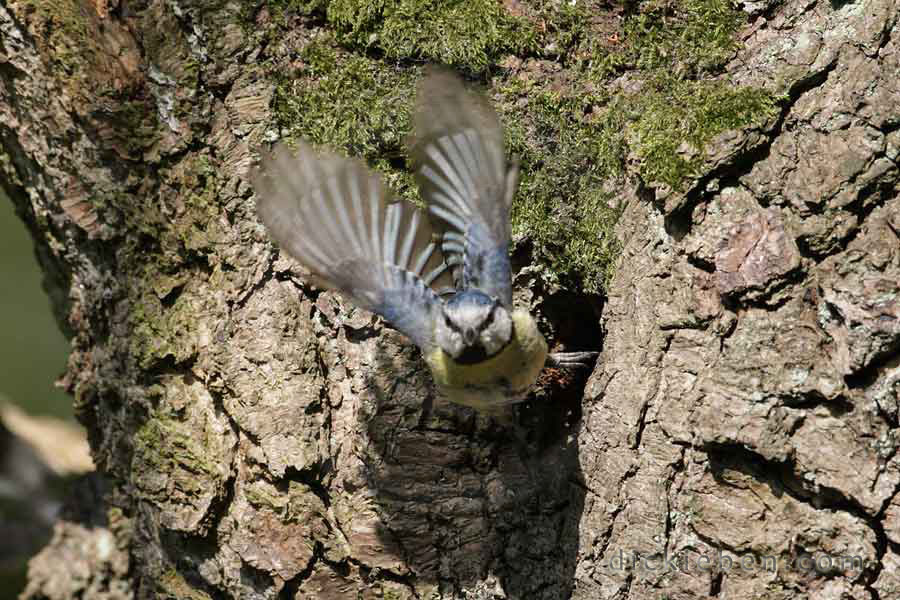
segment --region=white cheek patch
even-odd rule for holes
[[[458,332],[454,332],[452,338],[453,357],[457,358],[461,356],[466,349],[468,347],[464,341],[462,334]]]
[[[509,341],[512,333],[512,322],[507,312],[495,314],[495,321],[482,332],[480,338],[483,346],[489,357],[499,352]]]
[[[446,353],[455,358],[459,356],[465,348],[461,334],[442,323],[438,325],[436,337],[438,344]]]

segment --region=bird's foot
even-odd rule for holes
[[[582,369],[591,368],[595,362],[599,354],[598,352],[583,351],[581,352],[558,352],[547,354],[546,365],[550,367],[570,369]]]

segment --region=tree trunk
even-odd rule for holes
[[[893,598],[900,594],[900,439],[897,434],[900,387],[900,36],[896,0],[751,2],[738,17],[727,2],[692,0],[674,9],[661,3],[612,7],[581,3],[471,2],[488,16],[462,33],[426,13],[420,26],[441,32],[405,50],[390,20],[417,3],[402,1],[391,10],[350,2],[3,0],[0,8],[0,179],[35,238],[51,299],[74,348],[64,381],[88,430],[98,474],[76,490],[50,544],[32,561],[26,598],[798,598]],[[297,135],[364,155],[407,195],[402,140],[420,57],[456,64],[486,81],[523,163],[523,197],[549,207],[549,229],[517,221],[518,301],[532,305],[554,344],[604,349],[587,385],[572,376],[544,385],[517,413],[518,430],[434,401],[429,377],[417,349],[380,321],[307,284],[270,243],[256,217],[248,178],[255,152],[276,137]],[[566,213],[600,189],[622,209],[613,238],[589,239],[615,255],[615,270],[578,261],[577,240],[555,245],[547,236],[577,227],[594,213]],[[667,50],[637,25],[667,22],[680,33]],[[683,105],[648,104],[677,86],[693,86]],[[724,13],[737,24],[721,45],[709,36]],[[619,171],[609,166],[598,140],[618,140]],[[761,107],[727,112],[738,91]],[[707,38],[699,59],[683,48]],[[573,196],[553,186],[578,180]],[[685,133],[682,140],[653,137],[670,130]]]

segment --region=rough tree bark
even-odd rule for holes
[[[428,376],[416,351],[396,333],[332,295],[307,288],[271,246],[254,214],[247,173],[272,124],[273,73],[258,66],[270,48],[247,32],[267,16],[262,5],[209,1],[108,2],[4,0],[0,4],[0,158],[4,187],[33,233],[60,319],[73,336],[73,353],[63,383],[72,391],[100,474],[78,489],[49,546],[32,562],[27,598],[800,598],[891,598],[900,595],[900,439],[897,434],[900,385],[900,76],[896,0],[745,2],[750,18],[727,70],[732,81],[783,95],[777,113],[760,126],[731,129],[715,138],[682,191],[630,174],[616,233],[623,248],[603,306],[603,354],[583,393],[558,390],[523,410],[527,442],[461,408],[433,405]],[[552,298],[519,279],[520,301],[533,303],[554,332],[565,330]],[[599,327],[586,323],[579,341],[600,347]]]

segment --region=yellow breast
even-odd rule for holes
[[[439,392],[452,402],[467,405],[486,412],[493,412],[490,408],[522,400],[537,379],[545,363],[548,347],[534,320],[528,312],[516,309],[511,315],[513,322],[513,337],[509,344],[498,354],[478,364],[468,365],[458,364],[439,347],[426,357]]]

